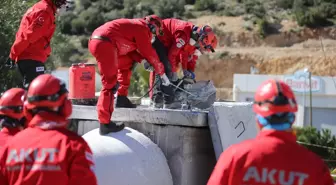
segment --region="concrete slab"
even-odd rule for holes
[[[233,144],[235,144],[248,139],[254,138],[257,134],[257,129],[255,121],[255,114],[252,109],[252,103],[246,102],[216,102],[210,110],[208,114],[208,121],[214,147],[217,159],[223,151]]]
[[[178,110],[158,109],[154,109],[141,107],[136,109],[122,108],[116,108],[113,113],[112,120],[120,122],[134,122],[155,124],[170,125],[188,126],[195,127],[208,127],[207,120],[207,112],[187,110]],[[98,119],[97,115],[96,106],[92,106],[74,105],[73,108],[73,112],[70,119],[92,120],[96,120]]]

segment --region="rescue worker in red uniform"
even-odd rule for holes
[[[17,134],[5,145],[0,154],[0,185],[58,185],[62,184],[81,185],[97,185],[97,181],[94,172],[94,164],[91,149],[83,138],[75,133],[67,129],[68,118],[72,112],[72,105],[70,100],[68,100],[68,93],[66,89],[65,84],[55,77],[49,74],[42,74],[33,80],[28,90],[26,100],[24,103],[24,113],[29,123],[27,128]]]
[[[153,36],[162,34],[162,21],[157,15],[151,15],[141,19],[117,19],[106,23],[98,28],[93,32],[89,42],[89,50],[96,59],[101,76],[102,84],[102,89],[97,103],[98,119],[100,123],[100,134],[105,135],[111,132],[118,132],[124,128],[123,124],[117,124],[110,119],[114,110],[114,95],[119,88],[118,75],[118,68],[120,70],[126,66],[125,70],[129,72],[129,62],[130,64],[135,57],[138,63],[140,58],[145,58],[154,67],[156,72],[160,75],[160,79],[165,86],[169,86],[170,82],[164,71],[163,65],[160,61],[156,53],[151,44]],[[123,73],[127,75],[119,74],[119,81],[123,81],[123,78],[128,81],[130,73]],[[128,83],[120,82],[121,86],[127,87]]]
[[[190,22],[172,18],[172,19],[163,19],[163,29],[164,35],[156,37],[153,46],[156,50],[160,58],[160,61],[164,63],[166,74],[174,85],[178,85],[178,77],[177,73],[178,65],[181,61],[183,70],[184,77],[194,79],[195,75],[193,71],[186,69],[187,66],[189,54],[196,50],[203,52],[210,51],[215,52],[214,48],[217,44],[217,39],[211,27],[206,25],[206,26],[199,27]],[[161,108],[176,109],[181,108],[181,101],[175,101],[174,90],[173,92],[174,87],[170,86],[166,87],[161,85],[156,85],[154,88],[154,92],[152,98],[155,108]],[[149,64],[145,62],[144,66],[148,71],[152,71]],[[157,84],[158,77],[156,75],[154,84]],[[153,78],[155,74],[151,74]]]
[[[272,79],[264,82],[256,91],[253,109],[256,114],[256,119],[257,125],[260,131],[256,138],[239,143],[231,146],[222,153],[208,182],[207,185],[241,185],[245,184],[252,185],[281,185],[285,184],[306,185],[334,185],[328,168],[322,159],[312,152],[297,143],[295,134],[292,128],[295,118],[295,113],[298,109],[295,96],[290,87],[282,81]]]
[[[20,88],[12,88],[8,90],[1,96],[0,101],[0,124],[2,128],[0,132],[0,148],[2,148],[8,140],[12,138],[12,137],[23,129],[25,125],[25,119],[23,111],[23,105],[25,94],[26,93],[24,89]]]
[[[56,27],[55,22],[55,15],[57,10],[66,5],[66,0],[41,0],[27,10],[21,21],[20,26],[16,34],[16,38],[11,48],[9,59],[11,64],[17,64],[18,71],[22,75],[23,79],[23,86],[27,88],[32,80],[40,74],[44,74],[45,70],[45,66],[44,64],[51,52],[50,42],[53,36]]]

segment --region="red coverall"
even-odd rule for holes
[[[187,45],[189,45],[189,42],[192,30],[193,25],[192,23],[177,19],[164,19],[163,22],[163,27],[164,35],[162,36],[158,36],[159,40],[163,43],[166,48],[168,52],[168,58],[171,64],[172,68],[172,72],[177,72],[178,61],[179,62],[187,62],[188,57],[187,53],[192,52],[193,54],[192,48],[196,49],[195,48],[191,46],[192,47],[186,50],[186,51],[181,53],[181,51],[185,51],[182,49]],[[187,65],[182,63],[182,67],[187,67],[185,66]],[[181,56],[178,55],[181,54]]]
[[[13,136],[19,132],[21,131],[17,128],[10,128],[10,129],[5,127],[1,129],[0,134],[0,149],[6,144],[8,140],[10,140]]]
[[[132,74],[132,68],[135,62],[141,63],[141,61],[145,58],[140,55],[139,55],[137,51],[133,51],[125,55],[119,56],[118,59],[118,64],[119,62],[118,69],[118,81],[120,84],[118,91],[118,95],[127,96],[128,94],[128,89],[130,85],[130,82]]]
[[[91,149],[83,138],[75,133],[71,132],[67,128],[58,126],[58,124],[65,121],[64,118],[50,113],[44,112],[37,115],[29,122],[29,127],[15,135],[4,147],[0,154],[0,185],[59,185],[63,184],[80,185],[97,185],[96,177],[93,171],[94,165]],[[50,126],[53,128],[41,128],[44,126]]]
[[[311,152],[304,147],[296,143],[296,137],[293,133],[282,131],[268,130],[266,131],[261,131],[255,139],[249,140],[230,147],[222,153],[212,174],[207,184],[208,185],[288,185],[332,185],[334,184],[328,168],[322,160],[315,154]]]
[[[42,0],[37,3],[26,12],[21,21],[19,29],[16,34],[16,38],[14,43],[11,48],[10,54],[10,58],[15,61],[28,59],[43,62],[45,62],[50,54],[51,53],[50,42],[55,30],[55,18],[56,8],[51,0]]]
[[[129,58],[138,58],[136,59],[145,58],[152,65],[157,73],[161,75],[164,74],[164,68],[151,44],[152,35],[145,21],[141,19],[118,19],[106,23],[98,28],[92,33],[92,37],[97,36],[106,38],[110,41],[94,39],[89,40],[89,50],[94,57],[96,58],[101,75],[102,83],[103,87],[97,104],[98,117],[99,123],[106,124],[110,123],[110,119],[114,109],[114,93],[112,90],[116,84],[118,79],[117,75],[118,73],[118,69],[125,69],[130,70],[129,65],[132,61]],[[129,73],[123,72],[126,75],[122,75],[122,70],[120,70],[119,76],[119,80],[123,82],[122,76],[129,78]],[[126,87],[126,85],[122,82],[121,85]],[[118,60],[123,56],[122,60]],[[122,94],[123,90],[120,90]],[[125,90],[123,94],[126,94]]]

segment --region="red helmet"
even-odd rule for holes
[[[215,52],[215,48],[217,47],[217,43],[218,41],[216,36],[211,27],[207,25],[200,27],[194,27],[195,31],[194,30],[193,34],[196,34],[198,39],[197,40],[199,46],[201,50],[209,51],[214,52]]]
[[[159,16],[155,15],[149,15],[144,18],[144,19],[148,25],[152,33],[157,35],[158,36],[162,36],[164,35],[163,28],[163,24],[162,20]]]
[[[23,118],[24,116],[23,110],[23,106],[25,98],[25,94],[26,94],[25,90],[21,88],[12,88],[8,90],[1,96],[0,101],[0,115],[7,116],[11,118],[19,120]]]
[[[298,108],[294,93],[291,89],[285,82],[272,79],[264,82],[257,90],[255,94],[254,103],[253,108],[254,112],[263,117],[267,117],[278,113],[284,113],[293,112],[291,113],[297,112]]]
[[[35,78],[31,83],[29,87],[26,100],[24,104],[24,108],[25,114],[28,120],[32,118],[34,113],[36,113],[40,110],[44,110],[48,109],[48,110],[56,112],[61,116],[67,118],[71,115],[72,111],[72,103],[68,99],[68,92],[65,85],[62,81],[55,77],[49,74],[43,74]]]

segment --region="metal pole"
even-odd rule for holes
[[[313,125],[312,121],[313,123],[312,116],[313,112],[312,111],[312,84],[311,80],[312,82],[311,77],[312,75],[310,71],[309,74],[309,83],[310,97],[310,124],[311,128]]]

